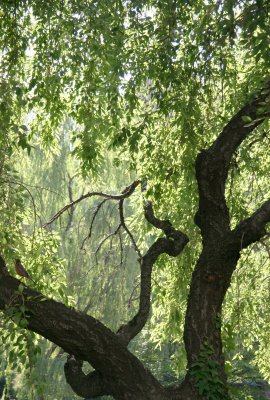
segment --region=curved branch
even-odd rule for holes
[[[28,323],[25,329],[35,332],[59,346],[66,352],[74,355],[77,359],[89,362],[104,378],[107,385],[103,392],[109,393],[116,399],[123,399],[125,393],[133,393],[130,399],[146,398],[145,400],[152,398],[144,395],[150,392],[152,396],[163,391],[162,387],[149,371],[145,369],[141,362],[125,347],[119,337],[99,321],[89,315],[77,311],[46,297],[39,292],[25,286],[23,292],[17,290],[22,283],[8,274],[4,260],[0,257],[0,309],[7,314],[10,309],[15,310],[24,304],[26,310],[25,315]]]
[[[90,197],[97,196],[104,197],[105,199],[118,200],[124,199],[128,197],[133,193],[136,188],[140,183],[140,180],[136,180],[122,191],[121,194],[115,195],[97,191],[89,192],[81,196],[77,199],[73,201],[65,206],[54,215],[48,222],[43,225],[43,229],[44,228],[51,224],[57,219],[67,210],[74,207],[77,204],[83,200]]]
[[[267,200],[249,217],[239,223],[235,229],[232,232],[233,237],[238,246],[238,251],[261,239],[266,233],[265,225],[270,222],[270,200]]]
[[[189,240],[187,236],[173,227],[169,221],[164,221],[160,220],[154,216],[153,208],[151,202],[147,202],[144,207],[146,220],[157,228],[163,230],[167,238],[158,238],[150,247],[141,260],[141,285],[139,309],[137,313],[128,323],[121,326],[117,333],[126,345],[142,330],[149,316],[151,301],[150,303],[151,291],[151,281],[152,269],[154,264],[160,255],[165,253],[171,256],[175,257],[179,255]]]
[[[262,113],[262,107],[269,107],[270,83],[270,78],[265,81],[265,83],[257,96],[256,96],[237,113],[233,117],[225,127],[216,140],[208,150],[214,153],[219,157],[223,159],[225,169],[228,171],[233,153],[234,153],[246,137],[267,118],[270,116],[270,112],[265,109]],[[247,117],[251,122],[247,123]]]
[[[210,237],[216,240],[217,234],[220,238],[230,231],[230,219],[225,197],[225,184],[227,177],[232,156],[244,139],[270,115],[268,111],[261,113],[262,103],[269,106],[270,84],[269,79],[259,94],[249,103],[242,108],[229,122],[212,145],[208,150],[202,150],[197,157],[196,162],[196,175],[199,191],[199,209],[195,217],[195,223],[200,227],[204,241]],[[253,122],[247,124],[247,119]]]
[[[82,362],[77,360],[74,356],[69,356],[64,366],[65,375],[67,383],[71,386],[72,390],[79,396],[83,397],[92,398],[96,397],[110,394],[108,390],[106,383],[101,374],[97,371],[93,371],[86,375],[82,370]]]

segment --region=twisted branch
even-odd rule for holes
[[[151,281],[152,269],[154,264],[160,255],[165,253],[174,257],[178,256],[182,251],[189,240],[185,234],[175,229],[169,221],[164,221],[160,220],[154,216],[153,208],[151,202],[146,202],[144,208],[145,216],[148,222],[157,228],[162,230],[166,237],[158,238],[150,247],[141,260],[141,265],[140,298],[139,309],[136,315],[127,323],[120,327],[117,333],[121,338],[124,344],[127,345],[143,328],[149,316],[151,301],[150,303],[151,293]]]

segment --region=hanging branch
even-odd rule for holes
[[[124,199],[119,200],[119,209],[120,223],[116,229],[115,230],[115,231],[106,236],[100,243],[97,248],[95,252],[95,257],[102,246],[109,238],[118,234],[120,234],[120,231],[121,227],[124,229],[130,238],[133,246],[139,257],[139,261],[141,260],[142,256],[140,251],[132,234],[125,223],[123,206],[124,204]],[[121,237],[119,235],[120,243],[121,259],[120,263],[122,266],[122,261],[123,245]],[[103,202],[108,200],[109,199],[105,199]],[[94,217],[92,220],[93,221]]]
[[[92,218],[90,226],[88,235],[85,237],[81,245],[80,249],[82,250],[84,247],[85,242],[91,238],[93,226],[95,220],[100,210],[104,204],[104,203],[108,201],[109,199],[105,198],[107,199],[102,200],[97,206]]]
[[[74,202],[73,201],[73,193],[72,189],[73,179],[77,176],[75,175],[71,177],[68,173],[69,182],[68,180],[68,192],[70,203]],[[73,204],[70,208],[70,211],[68,217],[68,221],[66,226],[65,231],[66,232],[70,229],[72,222],[75,208]]]
[[[118,234],[120,246],[120,264],[121,270],[124,264],[124,254],[123,243],[120,229],[118,233]]]
[[[134,248],[137,253],[139,257],[139,260],[141,260],[142,256],[140,251],[133,236],[125,223],[123,207],[124,202],[124,198],[119,201],[119,210],[120,220],[120,224],[126,232],[130,238]]]
[[[95,252],[95,256],[96,258],[97,254],[101,248],[104,243],[111,237],[115,235],[117,235],[117,234],[119,231],[121,227],[121,224],[119,224],[115,231],[106,236],[99,244]]]

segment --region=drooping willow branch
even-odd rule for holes
[[[141,260],[142,256],[140,251],[132,234],[127,226],[125,222],[124,215],[124,206],[123,208],[124,203],[124,199],[121,199],[119,202],[119,207],[120,223],[119,227],[123,227],[123,228],[126,232],[130,238],[133,246],[139,257],[139,260]]]
[[[73,203],[73,188],[72,190],[73,182],[74,178],[78,175],[76,174],[72,176],[68,173],[68,192],[70,203]],[[65,232],[68,232],[72,224],[73,217],[75,208],[73,204],[70,208],[70,211],[67,223],[65,230]]]

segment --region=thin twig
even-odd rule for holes
[[[119,230],[118,233],[119,240],[120,246],[120,265],[121,269],[123,268],[124,264],[123,256],[124,252],[123,247],[123,242],[121,234],[121,230]]]
[[[88,235],[85,237],[81,245],[80,249],[82,250],[84,247],[85,242],[91,238],[93,225],[96,218],[101,208],[104,204],[105,202],[109,200],[109,199],[105,198],[107,199],[102,200],[96,207],[96,209],[93,215],[92,220],[90,226]]]
[[[73,202],[73,195],[72,186],[73,180],[76,176],[77,175],[71,176],[70,176],[68,172],[68,180],[69,178],[68,185],[68,190],[69,198],[70,202]],[[67,224],[65,230],[65,232],[68,232],[72,224],[73,216],[75,208],[73,205],[70,209],[70,211]]]
[[[140,297],[138,297],[134,299],[133,296],[136,290],[140,285],[140,282],[134,286],[130,295],[128,302],[128,308],[132,307],[131,306],[131,303],[135,300],[139,298]]]
[[[142,257],[142,255],[139,249],[133,236],[128,228],[125,223],[123,207],[124,199],[121,199],[119,202],[119,209],[120,221],[121,225],[126,232],[130,238],[132,243],[135,250],[139,256],[140,261]]]
[[[117,234],[119,231],[121,227],[121,224],[119,224],[115,231],[106,236],[99,244],[95,252],[95,256],[96,258],[97,254],[101,248],[104,243],[111,237]]]

